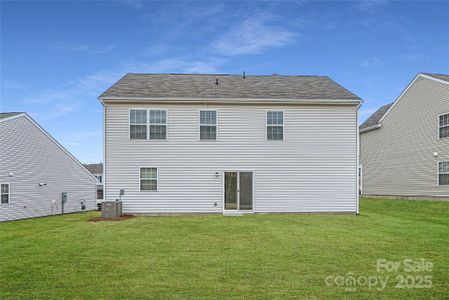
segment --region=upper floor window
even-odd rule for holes
[[[441,185],[449,185],[449,161],[442,161],[444,162],[439,162],[438,169],[438,184]]]
[[[9,184],[1,184],[0,188],[1,200],[0,204],[9,204],[10,200],[10,189]]]
[[[267,129],[267,140],[283,140],[284,130],[284,124],[283,111],[267,111],[266,121]]]
[[[166,139],[167,133],[167,129],[166,110],[150,110],[149,112],[150,118],[149,116],[150,132],[150,139]]]
[[[102,175],[95,175],[95,176],[98,180],[101,184],[102,182]]]
[[[217,138],[217,111],[213,110],[201,110],[200,113],[200,140],[216,140]]]
[[[439,118],[439,138],[445,138],[449,137],[449,112],[448,114],[440,115]]]
[[[144,109],[131,109],[129,118],[130,130],[130,139],[166,139],[167,135],[167,125],[166,110],[149,110],[149,112]]]
[[[147,139],[147,111],[145,110],[130,110],[130,139]]]
[[[147,167],[143,168],[140,168],[140,190],[143,191],[147,190],[150,191],[157,191],[158,189],[158,169],[154,167],[146,168]]]

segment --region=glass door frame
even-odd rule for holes
[[[254,187],[254,174],[255,174],[254,170],[250,169],[227,169],[222,171],[222,208],[223,212],[227,212],[248,213],[253,213],[254,211],[254,196],[255,192]],[[226,209],[225,206],[225,173],[227,172],[236,172],[237,174],[237,208],[239,209]],[[252,204],[252,209],[250,210],[241,210],[240,207],[240,172],[251,172],[252,174],[252,180],[251,184],[252,192],[251,198]]]

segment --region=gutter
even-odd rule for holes
[[[379,123],[374,125],[373,125],[359,130],[360,133],[362,133],[373,130],[377,129],[382,127],[381,123]]]
[[[279,99],[257,98],[201,98],[163,98],[141,97],[99,97],[100,102],[104,105],[106,103],[136,103],[141,102],[145,103],[150,101],[154,103],[204,103],[237,104],[299,104],[322,105],[360,105],[362,99],[337,99],[333,100],[329,99]]]

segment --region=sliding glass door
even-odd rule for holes
[[[231,171],[229,172],[224,172],[224,210],[253,210],[253,172],[241,171]]]

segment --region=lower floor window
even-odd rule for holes
[[[143,168],[140,168],[140,190],[143,191],[154,191],[158,190],[158,169],[153,167],[147,167]]]
[[[9,184],[1,184],[0,191],[1,189],[1,204],[9,204],[10,198],[10,189]]]
[[[449,161],[445,161],[443,162],[439,162],[438,171],[438,181],[439,185],[449,185]]]

